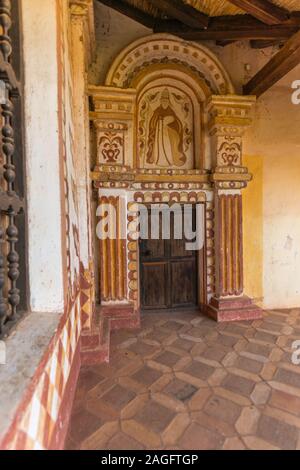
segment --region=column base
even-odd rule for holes
[[[218,322],[239,321],[243,321],[261,319],[263,315],[263,310],[259,307],[253,303],[252,299],[246,296],[242,297],[223,299],[213,297],[206,309],[206,314]]]
[[[120,303],[122,304],[110,304],[102,305],[100,309],[100,315],[103,317],[109,318],[110,322],[111,330],[128,329],[134,329],[140,327],[140,312],[135,309],[133,304],[130,303],[126,304]]]

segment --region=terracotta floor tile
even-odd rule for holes
[[[183,328],[184,324],[174,321],[166,321],[168,322],[164,323],[163,328],[165,328],[169,331],[178,331]]]
[[[290,385],[294,387],[300,388],[300,374],[281,368],[276,371],[276,372],[273,379],[274,380],[281,382],[287,385]]]
[[[280,448],[287,450],[295,450],[298,440],[298,429],[295,427],[277,420],[268,416],[262,416],[258,424],[257,435],[263,439]]]
[[[216,395],[214,395],[209,399],[204,408],[204,411],[208,414],[219,418],[230,424],[234,424],[237,420],[241,413],[242,407],[230,401]]]
[[[141,341],[137,341],[137,342],[130,346],[128,349],[138,355],[144,356],[148,356],[149,355],[154,354],[157,349],[155,346],[147,344],[147,343]]]
[[[216,345],[214,346],[212,345],[210,346],[204,350],[201,356],[207,359],[214,360],[220,362],[231,350],[232,349]]]
[[[236,345],[239,340],[239,338],[237,337],[225,334],[220,334],[217,339],[216,343],[221,344],[225,346],[231,347],[231,348]]]
[[[255,382],[252,381],[243,377],[232,374],[228,374],[222,382],[222,387],[223,387],[235,393],[240,394],[246,397],[250,396],[255,386]]]
[[[146,339],[155,341],[160,342],[164,341],[165,339],[169,337],[169,333],[158,329],[155,329],[155,330],[151,332],[145,336]]]
[[[181,358],[180,356],[170,351],[165,351],[152,359],[155,361],[161,364],[172,368]]]
[[[194,360],[188,367],[184,369],[184,373],[200,379],[202,380],[206,380],[214,373],[215,369],[215,368],[201,362],[197,361]]]
[[[136,394],[132,391],[125,388],[117,384],[104,395],[101,397],[101,401],[103,401],[107,403],[112,406],[115,410],[119,410],[119,411],[131,401],[135,398]]]
[[[89,436],[95,432],[99,428],[100,428],[103,422],[100,418],[90,413],[87,410],[83,409],[74,414],[71,418],[70,425],[70,438],[74,443],[79,444]]]
[[[170,423],[175,416],[175,413],[167,408],[152,400],[149,400],[143,408],[135,415],[134,419],[139,422],[144,426],[157,433],[161,433]]]
[[[184,339],[180,338],[178,339],[172,343],[172,347],[174,347],[183,350],[187,352],[190,352],[191,350],[195,345],[195,343],[191,341]]]
[[[275,344],[277,339],[278,339],[278,335],[276,335],[268,333],[261,331],[257,331],[254,336],[254,337],[256,340],[264,342],[268,344]]]
[[[187,331],[187,334],[192,337],[197,338],[205,338],[206,335],[210,334],[213,330],[212,328],[204,326],[201,326],[201,323],[200,326],[196,327],[193,328]]]
[[[90,390],[92,388],[99,383],[106,379],[105,378],[92,370],[91,368],[82,368],[80,372],[79,380],[78,381],[77,388],[81,388],[86,391]]]
[[[183,402],[190,400],[198,390],[196,387],[183,381],[179,379],[176,378],[171,382],[163,389],[163,393],[170,395],[179,400]]]
[[[129,436],[121,432],[118,432],[107,444],[107,448],[110,450],[143,450],[144,448],[141,444]]]
[[[102,449],[121,450],[160,449],[169,445],[173,450],[196,449],[296,449],[300,444],[299,434],[300,402],[300,369],[291,367],[291,343],[300,336],[300,309],[266,311],[263,320],[248,322],[217,323],[197,312],[180,312],[148,313],[142,317],[142,328],[136,331],[116,331],[112,333],[110,363],[81,368],[66,445],[67,449]]]
[[[190,449],[201,450],[213,450],[220,449],[224,442],[224,438],[217,433],[202,427],[196,423],[192,423],[185,432],[183,436],[179,442],[179,448],[188,450]]]
[[[68,435],[66,440],[64,449],[67,450],[77,450],[79,446],[79,444],[76,444],[73,440],[70,435]]]
[[[134,380],[144,385],[150,386],[160,378],[162,374],[160,372],[145,365],[133,375],[130,377]]]
[[[300,416],[300,398],[282,391],[276,390],[274,390],[269,401],[269,405],[283,410],[294,414]]]
[[[246,357],[245,357],[240,356],[237,360],[234,365],[234,367],[256,374],[260,373],[263,367],[262,363]]]
[[[231,323],[224,324],[224,326],[223,331],[232,335],[243,336],[247,330],[247,328],[240,326],[240,324],[229,322]]]
[[[258,343],[254,341],[246,345],[245,351],[255,354],[259,356],[265,356],[266,358],[269,357],[270,353],[272,350],[272,346],[270,346]]]
[[[236,433],[234,426],[222,420],[215,416],[210,415],[202,411],[197,412],[193,412],[191,415],[192,417],[192,421],[197,422],[200,426],[210,430],[224,437],[234,436]]]

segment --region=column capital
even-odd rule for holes
[[[208,128],[210,136],[217,135],[221,135],[242,136],[244,132],[253,123],[253,111],[256,100],[256,96],[225,95],[212,95],[207,103],[208,123]]]
[[[256,97],[252,96],[226,95],[222,96],[216,95],[212,95],[207,104],[208,124],[208,131],[211,138],[212,152],[212,170],[211,180],[217,190],[223,190],[234,189],[238,190],[246,187],[252,176],[242,164],[243,142],[243,135],[246,129],[251,126],[253,119],[253,111]]]
[[[94,54],[95,48],[95,36],[94,15],[94,11],[93,0],[69,0],[69,4],[70,14],[72,24],[80,24],[82,28],[82,32],[81,33],[83,37],[84,43],[87,53],[87,66],[92,62]]]

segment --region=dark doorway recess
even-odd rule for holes
[[[186,239],[184,232],[184,223],[182,223],[181,238],[177,240],[174,236],[174,224],[176,221],[176,217],[172,211],[170,214],[170,239],[163,239],[162,232],[162,220],[163,216],[161,211],[157,210],[157,214],[156,223],[159,219],[159,239],[151,239],[151,225],[150,208],[148,208],[148,228],[149,238],[140,240],[140,270],[141,306],[143,310],[174,309],[195,307],[198,303],[197,283],[198,259],[197,252],[193,250],[186,250],[186,242],[192,241]],[[196,222],[196,208],[189,209],[194,231]]]

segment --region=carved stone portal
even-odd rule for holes
[[[199,278],[199,308],[219,321],[259,318],[262,312],[244,295],[243,274],[242,190],[252,178],[242,163],[243,134],[251,122],[255,97],[237,96],[229,77],[220,62],[208,49],[193,43],[188,43],[172,36],[159,34],[136,41],[117,57],[108,73],[105,86],[90,87],[90,94],[93,105],[90,115],[94,125],[93,136],[95,144],[95,165],[92,177],[98,193],[99,214],[103,212],[108,201],[117,209],[117,231],[125,225],[126,236],[100,242],[100,274],[102,311],[116,319],[119,326],[135,325],[139,322],[140,300],[139,248],[134,219],[141,203],[181,203],[205,204],[203,228],[205,234],[204,247],[198,252]]]

